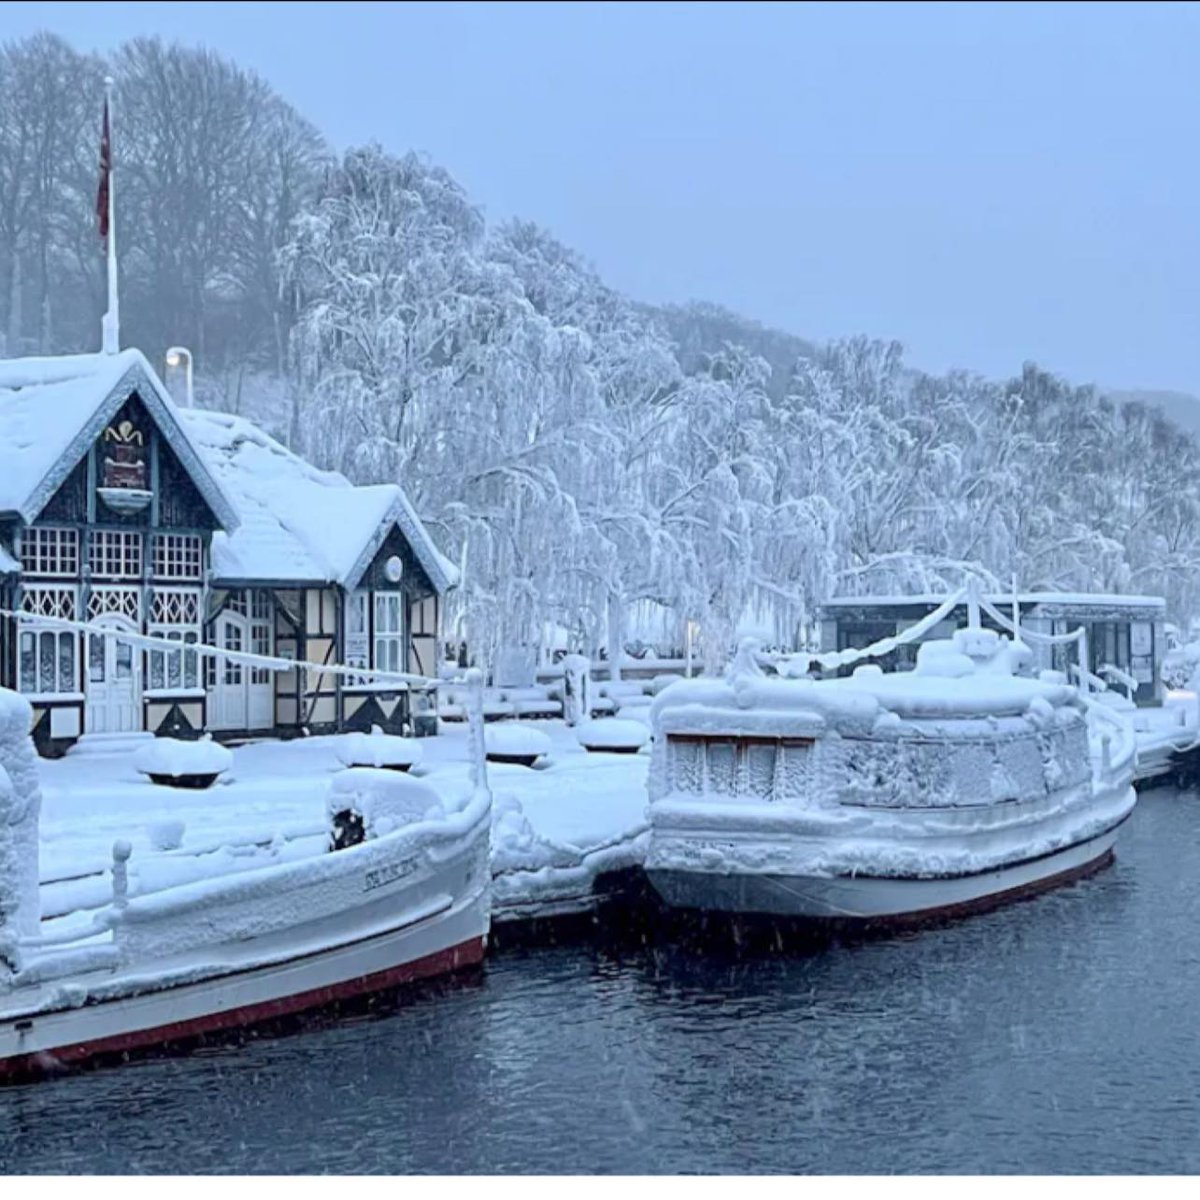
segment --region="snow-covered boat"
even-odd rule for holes
[[[126,890],[127,843],[114,846],[113,902],[97,914],[90,929],[59,940],[42,932],[37,897],[38,774],[36,757],[28,732],[32,712],[23,698],[0,690],[0,1079],[26,1076],[90,1058],[168,1043],[299,1012],[479,963],[484,953],[490,918],[489,830],[492,808],[480,752],[472,789],[458,801],[441,802],[431,789],[394,771],[346,770],[330,794],[331,853],[131,898]]]
[[[1054,671],[1027,678],[1018,673],[1032,657],[1025,643],[978,626],[977,611],[971,626],[920,647],[915,671],[884,674],[877,665],[860,665],[849,678],[816,680],[768,677],[745,644],[724,680],[680,681],[657,698],[652,712],[655,734],[649,783],[651,832],[646,867],[651,884],[669,906],[850,924],[892,923],[970,911],[1083,876],[1110,861],[1118,831],[1133,809],[1134,732],[1127,719],[1088,698]]]

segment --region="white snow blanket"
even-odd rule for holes
[[[134,759],[135,768],[145,775],[162,775],[174,778],[192,775],[221,775],[230,769],[234,758],[228,749],[209,739],[195,740],[164,738],[156,738],[139,749]]]
[[[422,762],[422,748],[420,742],[416,739],[384,734],[376,726],[370,734],[356,733],[340,735],[338,746],[338,758],[347,767],[359,766],[380,768],[399,767],[411,767]]]
[[[119,755],[32,762],[43,778],[41,895],[48,929],[90,928],[91,911],[111,901],[112,844],[127,838],[135,849],[128,865],[130,897],[325,854],[328,842],[328,802],[332,780],[342,769],[338,736],[252,743],[233,749],[234,766],[221,786],[201,792],[158,788],[134,770],[131,758]],[[507,796],[519,805],[520,815],[499,820],[493,835],[494,921],[575,911],[593,904],[592,883],[596,874],[641,862],[646,829],[646,755],[588,754],[561,720],[542,723],[553,754],[534,771],[522,766],[490,763],[487,776],[498,805]],[[441,803],[452,805],[471,790],[466,726],[446,725],[439,737],[424,739],[420,783],[429,787]],[[178,850],[157,850],[155,826],[174,820],[186,823]],[[415,779],[397,772],[383,771],[388,783]]]
[[[333,778],[328,796],[327,809],[330,819],[346,810],[356,812],[363,820],[367,839],[382,837],[409,823],[424,819],[437,821],[444,813],[441,797],[431,787],[407,776],[390,770],[365,767],[353,767],[340,772]]]

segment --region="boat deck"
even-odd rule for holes
[[[340,769],[334,737],[318,737],[288,742],[262,741],[235,748],[230,775],[205,791],[155,786],[133,769],[131,754],[82,752],[42,763],[41,886],[44,926],[57,933],[90,925],[92,911],[111,900],[110,868],[113,842],[123,837],[134,846],[129,866],[130,895],[159,891],[199,879],[230,874],[323,853],[325,846],[325,800],[331,776]],[[497,806],[497,825],[493,840],[494,920],[498,922],[584,911],[595,903],[594,879],[641,862],[645,831],[647,755],[588,754],[561,720],[530,722],[552,739],[552,754],[535,768],[489,764],[489,781]],[[465,726],[445,725],[441,737],[423,740],[424,762],[412,773],[441,794],[454,795],[470,790]]]

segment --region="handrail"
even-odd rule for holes
[[[296,660],[226,649],[200,642],[191,643],[132,632],[90,622],[83,622],[0,608],[0,617],[16,618],[24,628],[64,630],[106,637],[143,649],[195,654],[199,658],[211,658],[279,672],[301,670],[306,673],[331,674],[356,680],[369,676],[383,683],[400,683],[431,691],[447,681],[421,675],[340,664]]]
[[[1134,693],[1138,689],[1139,683],[1134,677],[1113,664],[1106,663],[1099,668],[1099,674],[1112,682],[1116,683],[1125,688],[1131,700]]]
[[[1097,701],[1091,699],[1085,695],[1082,698],[1090,714],[1113,726],[1121,736],[1122,744],[1118,753],[1108,760],[1108,765],[1113,772],[1128,766],[1132,768],[1136,762],[1137,750],[1137,740],[1132,721],[1120,713]]]

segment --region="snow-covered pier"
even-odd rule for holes
[[[338,736],[262,742],[235,748],[232,769],[214,786],[201,792],[156,786],[135,770],[132,738],[87,744],[60,760],[42,761],[41,888],[43,916],[61,929],[90,920],[90,910],[111,901],[112,845],[118,838],[130,841],[129,884],[131,896],[322,853],[326,842],[326,798],[333,775],[342,768]],[[495,804],[493,839],[493,920],[497,923],[585,912],[598,902],[593,885],[597,877],[640,864],[644,852],[647,755],[586,752],[562,721],[542,721],[536,727],[550,739],[550,752],[533,767],[490,763],[488,773]],[[470,772],[466,726],[446,724],[442,735],[422,741],[423,760],[412,773],[439,793],[456,794],[466,789]]]

